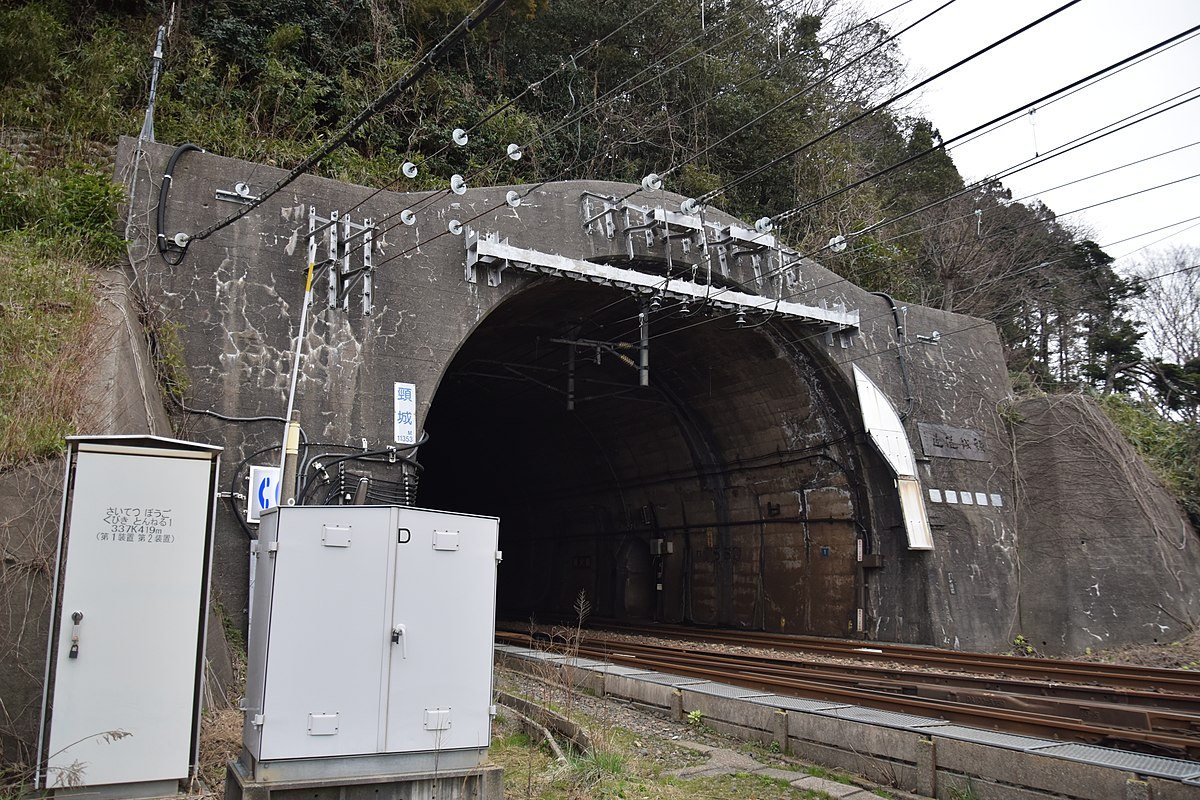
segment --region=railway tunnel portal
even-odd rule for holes
[[[500,516],[503,559],[499,605],[507,616],[570,614],[581,591],[596,615],[996,650],[1004,647],[1021,621],[1020,538],[1037,534],[1039,509],[1019,506],[1010,426],[999,410],[1011,395],[1001,347],[991,323],[870,294],[741,221],[713,209],[685,215],[678,195],[615,183],[583,182],[416,193],[377,191],[305,175],[228,227],[159,258],[151,243],[211,227],[284,175],[282,170],[193,151],[178,159],[170,182],[160,179],[175,148],[124,139],[117,172],[129,176],[131,231],[145,231],[149,254],[131,265],[149,302],[176,329],[190,387],[177,408],[181,435],[224,446],[230,502],[220,505],[214,583],[227,609],[245,608],[250,525],[244,520],[248,465],[276,463],[303,294],[310,237],[325,269],[302,337],[295,408],[311,446],[301,476],[312,498],[349,502],[329,464],[350,465],[384,484],[397,481],[395,458],[366,456],[405,446],[396,432],[395,385],[414,386],[413,429],[430,437],[415,453],[424,468],[415,500],[422,506]],[[1047,606],[1037,622],[1066,645],[1081,611]],[[1159,599],[1155,561],[1138,573],[1115,567],[1116,578]],[[1167,599],[1162,624],[1193,614],[1191,597]],[[1080,572],[1061,594],[1073,603],[1085,596],[1092,578]],[[1190,551],[1162,561],[1173,576],[1197,567]],[[1142,620],[1104,624],[1128,640]],[[398,495],[381,492],[366,500],[387,503]]]
[[[862,520],[869,495],[864,469],[874,469],[876,482],[891,483],[886,469],[864,453],[829,378],[806,356],[783,349],[792,331],[738,328],[735,315],[706,316],[677,310],[654,319],[648,386],[640,386],[637,353],[639,302],[620,291],[547,278],[500,305],[466,340],[439,384],[425,425],[431,441],[420,452],[425,471],[417,502],[426,506],[499,515],[504,521],[500,606],[509,619],[571,614],[581,595],[600,616],[832,635],[854,634],[864,586],[857,552],[871,549]]]

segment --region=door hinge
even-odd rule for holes
[[[264,725],[264,716],[261,714],[255,714],[251,719],[251,724],[256,727],[260,727]]]
[[[274,555],[278,551],[279,547],[278,541],[272,541],[267,543],[266,550],[268,554]]]

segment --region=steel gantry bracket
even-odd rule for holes
[[[640,296],[656,296],[679,301],[698,301],[723,310],[767,313],[839,330],[859,327],[859,312],[840,305],[828,308],[823,300],[819,306],[796,303],[702,283],[659,275],[513,246],[494,233],[482,234],[469,228],[466,235],[465,280],[475,284],[480,264],[488,269],[488,286],[500,286],[503,269],[511,268],[619,288]]]
[[[309,229],[306,236],[309,241],[310,252],[314,252],[316,239],[328,230],[328,258],[317,266],[327,267],[327,304],[330,309],[339,308],[348,311],[350,294],[355,287],[361,284],[363,317],[373,314],[373,253],[375,228],[371,219],[364,219],[362,223],[355,223],[347,216],[341,218],[336,210],[331,212],[328,219],[317,215],[315,207],[309,206]],[[353,257],[358,253],[362,253],[357,266]]]

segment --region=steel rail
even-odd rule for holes
[[[1200,758],[1200,699],[1177,698],[1183,710],[1168,710],[1137,704],[1135,697],[1115,702],[1079,699],[1079,687],[1043,683],[1020,692],[957,687],[925,682],[926,674],[907,673],[898,678],[844,674],[840,664],[805,664],[791,660],[707,651],[699,648],[608,640],[585,641],[572,647],[572,652],[621,664],[763,690],[939,718],[972,726],[1055,739],[1070,740],[1186,758]],[[529,634],[499,633],[498,640],[529,646]]]
[[[1032,657],[977,653],[924,646],[780,634],[699,628],[675,625],[632,624],[604,621],[591,624],[588,628],[630,634],[804,653],[821,653],[873,662],[893,662],[1013,678],[1026,678],[1152,691],[1200,695],[1200,673],[1183,670]]]

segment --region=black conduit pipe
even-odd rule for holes
[[[898,342],[897,355],[900,367],[905,393],[905,410],[899,415],[901,420],[905,420],[911,414],[915,401],[912,390],[905,354],[905,333],[896,302],[889,294],[882,292],[871,292],[871,294],[886,299],[890,305],[894,321]]]
[[[157,208],[156,222],[157,230],[157,248],[164,261],[173,266],[178,265],[186,252],[187,244],[174,248],[179,254],[179,259],[173,262],[168,259],[166,254],[173,248],[167,238],[166,230],[166,212],[167,200],[172,180],[173,171],[178,161],[184,153],[191,151],[204,152],[199,146],[190,143],[186,143],[176,148],[170,157],[167,164],[160,187]]]

